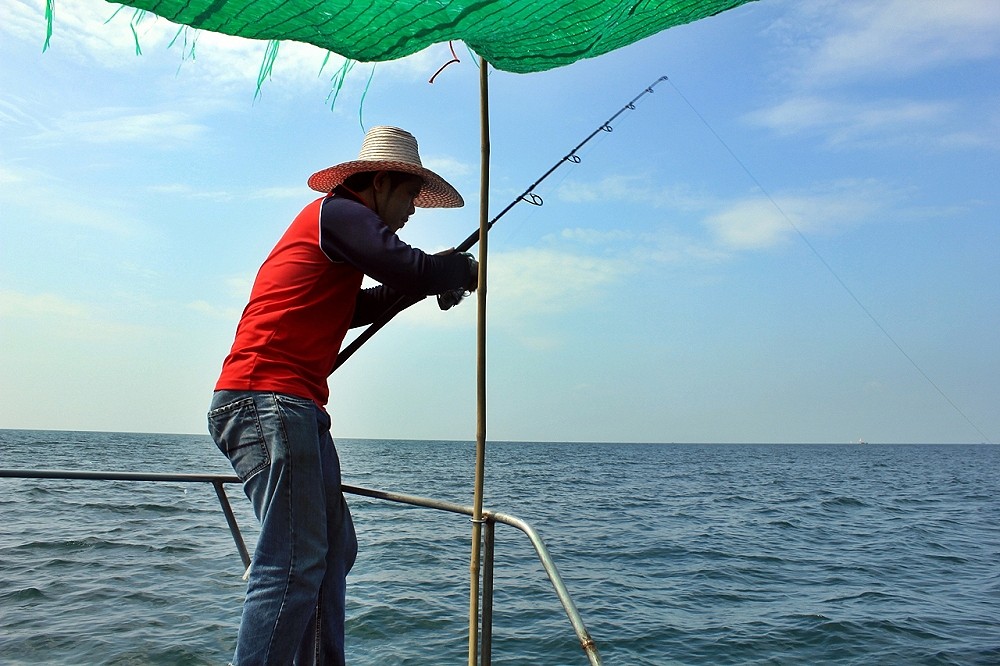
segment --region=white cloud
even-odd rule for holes
[[[5,0],[0,4],[4,17],[0,30],[14,38],[25,41],[37,41],[40,47],[45,38],[45,2],[31,2],[19,0]]]
[[[304,189],[301,185],[279,187],[281,186],[259,188],[249,192],[240,192],[240,196],[245,196],[251,199],[257,199],[280,200],[289,199],[302,200]]]
[[[150,329],[137,325],[115,321],[103,307],[77,301],[52,293],[29,293],[0,289],[0,315],[13,332],[15,326],[26,332],[32,344],[45,345],[51,340],[69,340],[71,345],[83,341],[97,341],[107,343],[117,340],[131,340],[142,339],[152,334]]]
[[[502,319],[510,319],[569,311],[592,300],[595,294],[616,283],[632,269],[624,259],[587,256],[581,253],[539,248],[529,248],[518,251],[499,253],[491,259],[490,268],[491,302],[496,309],[503,311]]]
[[[250,294],[255,277],[255,273],[249,273],[231,277],[225,280],[226,289],[231,297],[240,301],[246,301]]]
[[[159,146],[176,147],[194,143],[207,134],[207,127],[186,114],[172,111],[148,112],[125,109],[106,108],[81,114],[66,113],[54,127],[37,138],[57,141],[70,138],[88,143],[101,144],[117,143],[140,144],[150,144]]]
[[[603,178],[595,184],[581,181],[567,181],[561,184],[556,192],[560,200],[572,203],[588,203],[603,200],[615,200],[647,206],[668,207],[679,210],[698,210],[705,206],[705,197],[694,192],[684,185],[658,183],[647,175],[625,174],[614,174]]]
[[[825,190],[805,194],[776,196],[772,200],[762,196],[737,201],[707,216],[703,222],[721,248],[736,250],[754,250],[770,248],[785,243],[799,231],[805,234],[832,234],[871,220],[877,212],[885,210],[898,196],[876,183],[864,182],[843,182],[827,186]]]
[[[255,188],[249,191],[239,189],[233,190],[224,190],[218,189],[210,190],[200,189],[189,184],[181,183],[167,183],[148,187],[146,191],[159,195],[164,195],[195,200],[220,202],[224,203],[239,199],[266,200],[299,200],[303,197],[304,188],[300,186],[295,186]]]
[[[181,65],[184,74],[210,80],[214,86],[222,86],[242,96],[255,90],[268,47],[266,42],[246,39],[209,32],[196,32],[196,58],[185,60]],[[295,42],[282,42],[279,46],[270,74],[261,84],[261,95],[267,95],[277,91],[301,90],[304,85],[322,88],[335,76],[345,61],[339,56],[332,54],[324,65],[328,53],[314,46]],[[361,90],[368,75],[355,69],[347,74],[348,91]]]
[[[918,141],[941,145],[946,139],[932,131],[955,118],[955,105],[950,102],[926,102],[907,100],[886,100],[874,102],[852,102],[836,101],[815,95],[792,96],[770,108],[759,110],[749,115],[748,120],[754,124],[770,128],[779,134],[818,133],[824,135],[829,146],[885,145],[901,142],[913,143]],[[967,134],[966,143],[981,143],[985,136],[977,138]],[[954,143],[954,139],[947,139],[948,143]]]
[[[268,42],[197,30],[176,24],[150,13],[93,0],[56,0],[50,50],[102,68],[119,70],[142,68],[149,82],[157,77],[174,79],[179,71],[189,84],[210,86],[214,93],[211,99],[199,99],[199,106],[225,104],[224,93],[243,98],[255,92],[269,46]],[[263,96],[300,94],[304,88],[330,92],[346,59],[309,44],[283,41],[260,90]],[[46,34],[45,0],[0,0],[0,33],[42,46]],[[408,57],[377,65],[376,77],[415,80],[428,78],[452,55],[441,44]],[[371,65],[363,63],[359,66],[349,66],[340,95],[361,97],[371,71]],[[471,59],[465,46],[456,45],[456,50],[465,64]]]
[[[148,187],[147,191],[156,194],[201,201],[208,201],[220,203],[225,203],[233,201],[239,198],[250,198],[242,192],[218,189],[209,190],[196,188],[190,185],[176,183]]]
[[[750,122],[789,136],[801,133],[821,135],[828,147],[869,149],[905,145],[936,149],[980,147],[995,148],[999,145],[994,100],[973,101],[983,92],[954,93],[948,97],[929,98],[918,77],[948,76],[948,67],[1000,57],[1000,3],[977,0],[891,0],[875,3],[852,0],[816,0],[786,4],[782,17],[771,27],[770,42],[780,45],[777,75],[788,87],[782,98],[746,117]]]
[[[92,0],[57,0],[53,5],[52,34],[49,45],[50,50],[86,61],[97,62],[107,67],[122,67],[134,60],[135,39],[128,25],[131,18],[136,14],[135,10]],[[14,38],[43,46],[46,36],[46,0],[3,0],[1,6],[5,17],[1,30]],[[177,30],[176,25],[168,38],[165,28],[169,24],[164,20],[160,26],[155,26],[153,21],[146,20],[139,23],[137,29],[141,43],[167,42]]]
[[[67,198],[61,194],[68,185],[66,175],[57,172],[49,173],[35,169],[0,165],[0,183],[11,183],[17,186],[0,188],[0,201],[5,207],[4,214],[5,232],[16,233],[19,226],[27,224],[46,225],[53,227],[64,225],[89,229],[124,238],[138,239],[151,233],[151,228],[119,202],[109,202],[97,197],[81,200]],[[45,206],[38,207],[40,201],[46,202]]]
[[[605,246],[614,243],[632,240],[636,237],[632,231],[622,229],[608,230],[600,230],[581,228],[565,228],[559,234],[560,238],[564,240],[577,242],[585,245],[598,246]]]
[[[73,302],[54,294],[43,294],[31,295],[10,290],[0,290],[0,313],[3,317],[20,318],[55,317],[64,320],[77,320],[86,319],[90,316],[88,308],[79,303]]]
[[[721,244],[736,249],[759,249],[773,246],[785,241],[792,229],[788,222],[770,202],[764,199],[755,199],[735,203],[727,209],[706,218],[704,222]]]
[[[635,249],[636,261],[644,260],[658,264],[715,264],[730,259],[732,255],[730,248],[724,248],[717,245],[680,234],[661,233],[650,239],[646,244]]]
[[[0,99],[0,124],[38,124],[29,112],[28,114],[22,109],[20,104],[15,102],[10,99]]]
[[[241,308],[231,307],[219,307],[204,300],[196,300],[187,304],[187,309],[213,319],[217,319],[235,322],[239,320],[242,312]]]
[[[153,14],[92,0],[58,0],[54,6],[53,32],[49,48],[52,53],[67,56],[97,67],[116,70],[142,68],[150,80],[157,76],[173,78],[182,70],[189,83],[207,82],[215,93],[212,100],[202,99],[200,105],[217,103],[222,93],[229,92],[243,96],[254,92],[268,46],[266,42],[195,30],[172,23]],[[321,76],[326,51],[310,45],[287,42],[281,44],[268,81],[264,82],[263,93],[278,88],[294,89],[306,83],[322,88],[344,61],[340,56],[331,55]],[[14,38],[43,45],[46,33],[45,0],[0,0],[0,10],[5,18],[0,30]],[[136,54],[137,42],[142,54]]]
[[[27,177],[23,171],[19,169],[14,169],[0,164],[0,184],[7,185],[14,185],[23,183],[27,181]]]
[[[635,271],[650,264],[714,263],[732,258],[734,252],[771,248],[787,242],[798,230],[804,234],[838,234],[875,218],[886,219],[890,207],[897,218],[921,214],[918,210],[898,208],[905,195],[876,180],[852,179],[817,184],[808,190],[777,194],[770,198],[763,193],[737,199],[725,200],[710,196],[696,196],[682,185],[659,187],[652,176],[620,176],[602,180],[599,185],[573,184],[571,193],[601,191],[604,204],[643,203],[685,213],[684,218],[694,217],[708,233],[707,237],[690,231],[691,225],[677,223],[671,215],[646,231],[639,232],[634,229],[571,227],[546,237],[546,241],[575,249],[581,253],[593,253],[596,247],[611,266],[631,266]],[[590,203],[586,197],[568,196],[568,200],[578,203]],[[870,123],[877,124],[882,121],[873,118]]]
[[[473,174],[478,174],[478,165],[474,166],[451,157],[443,156],[430,156],[422,159],[422,162],[425,167],[437,173],[449,181]]]
[[[830,80],[886,79],[918,74],[948,64],[993,57],[1000,53],[1000,3],[981,0],[890,0],[883,2],[817,2],[798,5],[798,11],[806,14],[812,24],[828,32],[818,35],[818,43],[811,48],[802,68],[802,77],[822,85]]]

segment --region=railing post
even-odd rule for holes
[[[213,480],[212,484],[215,490],[221,505],[234,540],[242,560],[245,569],[249,568],[251,559],[241,533],[234,513],[228,500],[228,496],[225,492],[222,481],[217,480]]]
[[[491,661],[493,601],[494,579],[495,522],[487,518],[484,523],[484,543],[482,605],[480,662],[482,666],[491,666]]]

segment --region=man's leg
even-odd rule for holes
[[[334,443],[329,433],[329,417],[324,413],[319,414],[322,467],[326,493],[326,519],[328,550],[325,575],[322,584],[317,612],[313,617],[296,660],[296,666],[309,666],[313,663],[332,666],[342,666],[345,661],[344,645],[346,590],[346,577],[355,561],[357,553],[357,541],[350,512],[342,492],[340,462]],[[307,644],[312,648],[311,653],[307,648]]]
[[[212,434],[220,448],[229,456],[262,525],[251,565],[248,587],[233,664],[237,666],[272,664],[284,666],[291,663],[315,608],[326,567],[327,539],[325,493],[317,425],[317,409],[310,400],[279,394],[256,392],[243,394],[236,401],[217,394],[209,417]]]

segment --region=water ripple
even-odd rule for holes
[[[987,665],[1000,661],[1000,448],[919,446],[613,445],[494,443],[488,456],[486,506],[528,519],[542,534],[607,664],[635,666],[670,664],[930,664]],[[12,663],[163,664],[226,663],[234,642],[244,588],[243,569],[210,486],[5,479],[0,547],[0,633],[4,658]],[[350,581],[348,641],[351,664],[456,664],[466,660],[469,518],[351,497],[362,552]],[[510,527],[498,525],[493,660],[495,664],[582,664],[586,661],[527,538]],[[0,431],[0,449],[6,466],[231,473],[207,437]],[[339,441],[346,482],[471,504],[472,445],[467,442]],[[255,525],[244,497],[236,488],[229,491],[240,523],[252,545]]]

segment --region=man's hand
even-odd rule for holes
[[[465,257],[469,263],[469,276],[468,281],[465,287],[445,292],[437,296],[438,304],[441,310],[447,310],[461,302],[465,297],[476,290],[478,286],[478,275],[479,263],[470,253],[464,252],[460,254]],[[455,251],[452,249],[438,254],[449,254]]]
[[[468,258],[470,266],[470,281],[466,287],[466,291],[473,292],[478,288],[478,282],[479,262],[469,253],[461,253]]]

